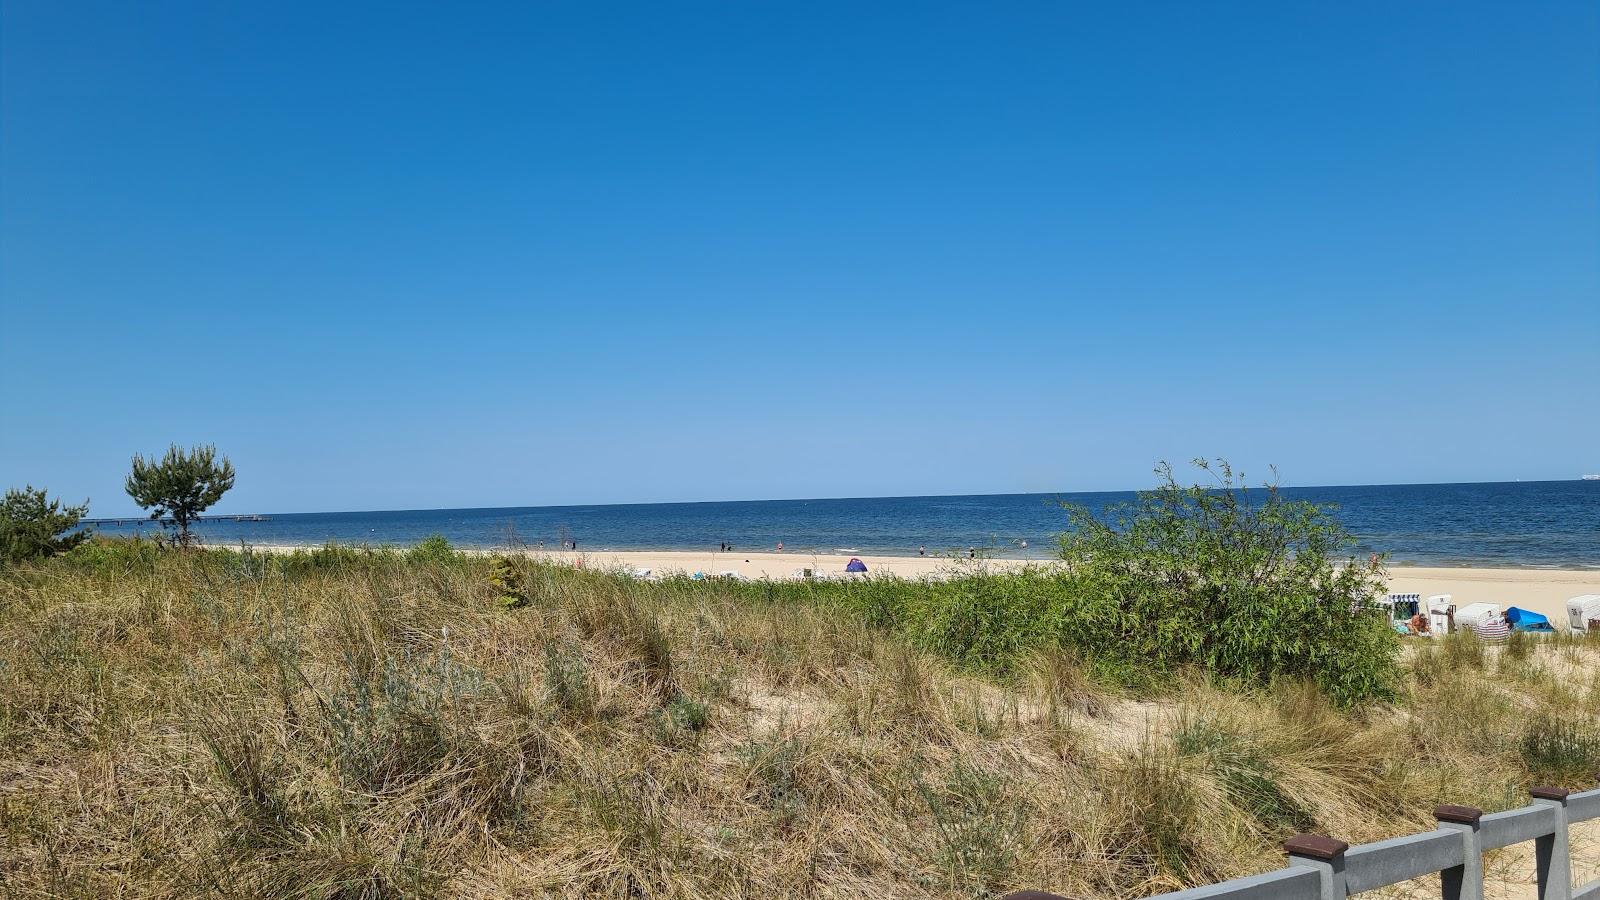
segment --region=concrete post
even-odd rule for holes
[[[1288,856],[1289,866],[1302,866],[1315,869],[1321,874],[1321,900],[1345,900],[1347,893],[1345,870],[1345,854],[1349,844],[1327,836],[1312,834],[1298,834],[1283,843],[1283,847]]]
[[[1442,900],[1484,900],[1484,886],[1482,848],[1479,830],[1482,811],[1476,808],[1452,805],[1437,806],[1434,813],[1442,829],[1459,831],[1463,844],[1463,865],[1441,870]]]
[[[1535,803],[1551,807],[1555,816],[1555,826],[1552,834],[1534,839],[1539,900],[1571,900],[1571,874],[1566,803],[1570,790],[1543,786],[1530,788],[1530,793]]]

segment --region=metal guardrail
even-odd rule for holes
[[[1533,840],[1539,900],[1600,900],[1600,878],[1573,890],[1568,830],[1572,824],[1600,818],[1600,788],[1576,794],[1561,788],[1536,787],[1529,790],[1534,802],[1522,808],[1486,815],[1476,808],[1448,805],[1435,808],[1439,829],[1352,847],[1334,838],[1311,834],[1298,835],[1283,843],[1289,864],[1281,870],[1155,896],[1149,900],[1337,900],[1432,873],[1441,873],[1442,900],[1484,900],[1483,852]],[[1002,900],[1065,900],[1044,891],[1019,891],[1008,895]]]

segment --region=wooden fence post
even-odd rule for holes
[[[1570,791],[1559,787],[1531,787],[1530,793],[1536,804],[1548,805],[1554,813],[1555,823],[1553,834],[1536,838],[1534,842],[1539,900],[1571,900],[1571,871],[1569,851],[1568,822],[1566,804]]]
[[[1309,834],[1298,834],[1283,843],[1291,866],[1302,866],[1318,870],[1321,876],[1321,900],[1345,900],[1347,893],[1345,873],[1345,853],[1348,849],[1348,843],[1323,835]]]
[[[1442,900],[1484,900],[1484,886],[1482,851],[1479,829],[1482,811],[1476,808],[1452,805],[1437,806],[1434,813],[1442,829],[1455,830],[1461,834],[1463,845],[1463,864],[1441,870]]]

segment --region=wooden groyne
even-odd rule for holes
[[[1474,808],[1446,804],[1434,810],[1439,826],[1436,830],[1355,846],[1324,835],[1300,834],[1283,843],[1288,864],[1281,870],[1156,896],[1150,900],[1337,900],[1434,873],[1441,874],[1442,900],[1484,900],[1483,852],[1533,841],[1539,900],[1600,900],[1600,878],[1573,889],[1568,828],[1573,824],[1600,818],[1600,789],[1574,793],[1561,788],[1537,787],[1530,789],[1532,803],[1518,809],[1488,814]],[[1003,900],[1065,900],[1045,891],[1022,891],[1007,895]]]

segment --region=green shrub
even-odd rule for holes
[[[155,541],[138,538],[109,538],[101,536],[95,536],[78,546],[65,556],[63,561],[79,571],[96,574],[123,576],[136,573],[147,574],[154,573],[161,560],[160,548]]]
[[[529,598],[521,576],[510,560],[504,557],[497,557],[494,561],[489,578],[490,585],[499,592],[498,603],[507,608],[520,608],[529,604]]]
[[[22,489],[9,489],[0,503],[0,566],[44,558],[70,551],[87,539],[88,533],[76,530],[88,508],[87,502],[78,506],[62,506],[59,500],[50,500],[43,489],[35,489],[30,485]]]
[[[769,739],[752,741],[735,749],[735,755],[747,768],[747,798],[771,810],[779,824],[786,826],[794,823],[805,814],[808,804],[802,785],[801,771],[806,749],[797,738],[774,734]]]
[[[1187,665],[1248,684],[1264,684],[1285,676],[1311,678],[1340,705],[1393,696],[1399,678],[1398,639],[1383,616],[1367,611],[1385,586],[1381,569],[1338,557],[1355,543],[1326,507],[1286,499],[1270,484],[1261,498],[1247,490],[1224,461],[1214,466],[1200,459],[1195,466],[1216,477],[1214,486],[1179,487],[1165,463],[1159,469],[1161,486],[1101,516],[1082,508],[1071,508],[1073,529],[1061,538],[1061,555],[1068,568],[1048,627],[1062,643],[1095,654],[1112,653],[1156,671]]]
[[[457,561],[460,556],[446,538],[439,534],[433,534],[421,541],[411,550],[408,558],[414,563],[424,566],[444,565]]]

